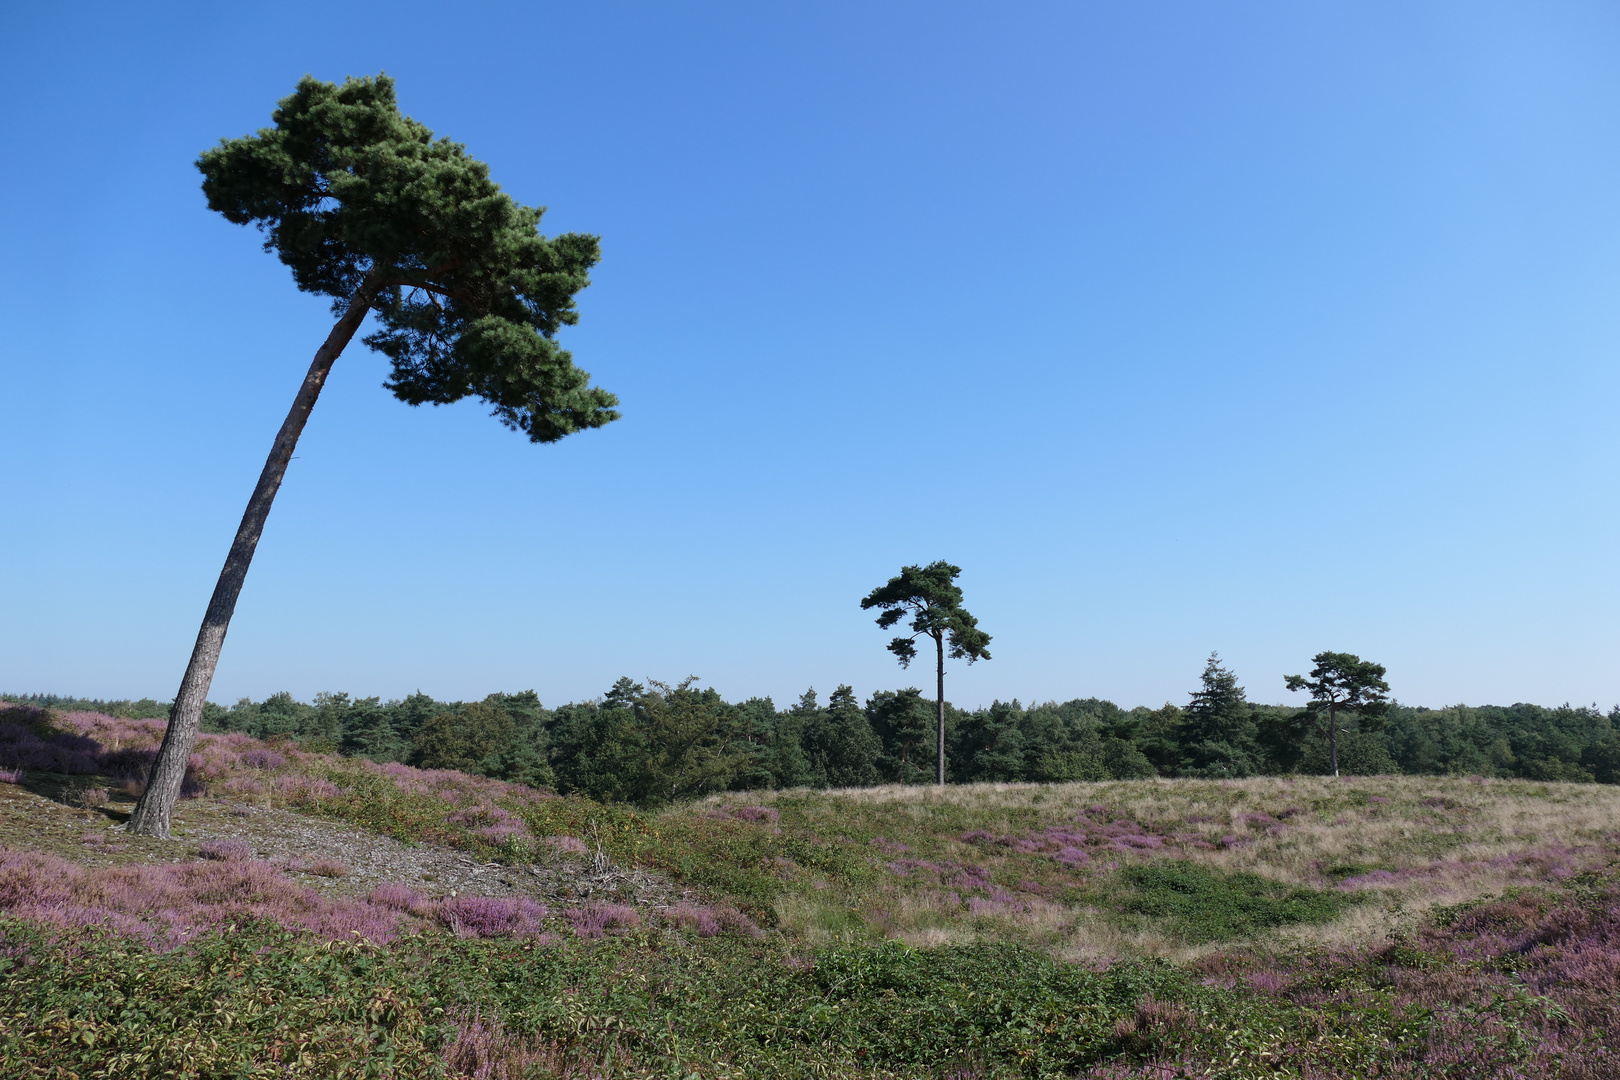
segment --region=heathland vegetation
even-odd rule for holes
[[[7,1076],[956,1077],[1615,1077],[1611,1034],[1620,1023],[1620,786],[1470,776],[1193,778],[721,791],[647,810],[471,774],[331,752],[343,729],[202,734],[190,762],[171,841],[119,831],[157,748],[164,722],[6,704],[0,719],[0,989],[0,1072]],[[347,860],[288,849],[319,827],[350,839]],[[407,885],[373,855],[387,848],[433,868]],[[684,688],[652,688],[667,705]],[[522,705],[476,702],[488,714]]]

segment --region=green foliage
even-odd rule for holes
[[[161,702],[148,698],[136,700],[126,699],[109,700],[76,698],[50,694],[26,694],[0,694],[0,700],[33,706],[37,708],[65,711],[84,711],[99,712],[111,716],[138,719],[168,719],[171,703],[166,701]],[[209,703],[215,716],[222,711],[219,706]]]
[[[1313,668],[1308,678],[1296,675],[1285,676],[1285,686],[1291,691],[1307,691],[1310,695],[1310,708],[1317,713],[1335,710],[1357,713],[1369,726],[1384,713],[1387,704],[1389,687],[1383,677],[1387,671],[1384,666],[1363,660],[1353,654],[1324,651],[1313,657]]]
[[[642,795],[640,784],[651,753],[645,727],[638,720],[634,704],[645,692],[645,687],[622,677],[602,701],[568,704],[556,710],[551,731],[553,765],[559,792],[576,792],[604,802],[634,802]]]
[[[872,725],[849,686],[841,685],[830,697],[826,708],[819,707],[814,689],[807,690],[791,712],[800,732],[800,739],[809,768],[807,779],[810,786],[823,787],[868,786],[878,781],[882,746],[873,730]]]
[[[784,942],[715,938],[696,942],[652,928],[604,941],[465,940],[433,931],[388,947],[320,943],[251,921],[169,953],[149,953],[103,932],[52,940],[20,921],[0,919],[0,1074],[22,1078],[96,1075],[205,1080],[245,1077],[428,1077],[445,1075],[441,1055],[473,1020],[499,1035],[491,1054],[546,1063],[535,1075],[811,1078],[856,1075],[913,1080],[942,1076],[1059,1078],[1101,1067],[1123,1073],[1138,1063],[1237,1080],[1288,1075],[1371,1076],[1439,1052],[1451,1031],[1432,1022],[1451,1010],[1490,1021],[1523,1016],[1496,1048],[1506,1064],[1528,1060],[1537,1012],[1523,994],[1478,1002],[1476,988],[1461,982],[1470,999],[1425,1010],[1402,1008],[1379,967],[1321,961],[1291,998],[1211,985],[1193,971],[1164,962],[1121,962],[1102,970],[1058,961],[1016,945],[987,943],[918,950],[893,942],[790,951]]]
[[[625,677],[599,699],[545,710],[533,691],[491,695],[479,704],[510,719],[472,747],[480,727],[447,718],[471,707],[417,693],[395,702],[323,692],[307,705],[282,692],[258,702],[244,699],[228,710],[210,704],[204,729],[241,732],[377,761],[416,760],[612,802],[651,807],[702,792],[930,781],[936,702],[915,688],[876,692],[861,706],[850,688],[841,685],[824,707],[811,692],[780,712],[768,697],[729,705],[714,690],[639,684]],[[981,781],[1068,782],[1184,775],[1210,777],[1332,772],[1332,741],[1292,708],[1248,703],[1234,675],[1212,657],[1187,708],[1131,709],[1093,698],[1025,705],[1015,700],[968,711],[944,704],[950,781]],[[1378,703],[1371,721],[1356,712],[1336,713],[1340,769],[1357,776],[1396,773],[1513,777],[1550,781],[1620,783],[1620,709],[1607,714],[1594,707],[1454,706],[1439,710]],[[166,715],[168,703],[90,701],[41,695],[10,695],[8,701],[145,716]]]
[[[1192,694],[1189,704],[1183,712],[1179,733],[1183,751],[1180,775],[1213,778],[1231,778],[1255,775],[1262,771],[1261,753],[1258,744],[1258,725],[1252,708],[1234,674],[1220,665],[1218,654],[1211,653],[1201,678],[1202,687]]]
[[[734,707],[724,702],[714,689],[694,689],[695,675],[672,687],[652,680],[650,691],[640,696],[635,704],[636,716],[646,731],[646,744],[649,748],[637,802],[643,805],[656,805],[725,789],[747,756],[735,748],[734,739],[740,720]]]
[[[171,1078],[430,1076],[437,1071],[443,1023],[423,1001],[420,980],[403,970],[397,958],[365,945],[330,945],[303,939],[273,926],[251,923],[206,936],[188,948],[159,955],[102,930],[81,932],[69,948],[16,919],[0,919],[0,981],[6,1017],[0,1021],[0,1072],[9,1077],[105,1076]]]
[[[935,718],[933,705],[923,698],[920,690],[913,687],[898,692],[880,691],[867,702],[866,710],[871,726],[883,749],[878,762],[878,770],[885,780],[907,784],[924,783],[933,775],[933,764],[928,758],[928,747],[932,741]]]
[[[511,745],[517,729],[509,712],[499,704],[487,702],[466,704],[454,711],[438,715],[427,721],[418,732],[413,743],[411,764],[428,769],[455,769],[487,775],[494,758],[502,749]]]
[[[1120,872],[1120,880],[1131,889],[1121,907],[1126,912],[1159,920],[1158,926],[1190,943],[1209,943],[1246,937],[1265,929],[1301,923],[1322,923],[1332,920],[1360,899],[1353,894],[1286,886],[1246,872],[1225,873],[1191,861],[1160,861],[1129,867]]]
[[[887,646],[905,668],[915,656],[915,639],[920,636],[932,637],[943,654],[955,659],[965,658],[971,663],[979,659],[991,659],[987,647],[992,637],[977,628],[977,620],[962,607],[963,593],[955,581],[962,569],[941,560],[924,567],[904,566],[901,573],[860,601],[862,610],[882,609],[876,623],[887,630],[909,615],[912,635],[895,637]]]
[[[653,806],[726,788],[738,773],[749,766],[752,755],[741,713],[711,689],[697,690],[691,677],[674,686],[653,681],[649,688],[623,677],[601,701],[565,706],[558,710],[551,733],[554,749],[552,763],[559,790],[586,794],[599,799]]]
[[[1388,705],[1388,684],[1384,679],[1386,668],[1352,654],[1324,651],[1313,657],[1313,667],[1309,678],[1297,675],[1285,676],[1285,685],[1290,692],[1307,691],[1310,695],[1310,705],[1294,717],[1297,722],[1310,724],[1328,743],[1328,770],[1334,775],[1340,774],[1339,741],[1341,712],[1355,714],[1363,731],[1374,731],[1381,727]]]
[[[537,231],[543,210],[517,204],[490,179],[487,166],[399,111],[391,78],[347,79],[341,86],[305,77],[273,113],[273,126],[250,136],[224,141],[197,160],[209,206],[236,224],[256,224],[302,290],[330,295],[338,312],[357,301],[370,307],[381,327],[365,343],[389,356],[394,368],[386,387],[407,404],[445,404],[473,395],[492,405],[495,417],[537,442],[547,442],[618,419],[613,395],[587,385],[589,378],[553,340],[560,327],[578,322],[573,295],[586,286],[599,254],[597,237],[570,233],[547,239]]]
[[[1349,725],[1341,727],[1338,737],[1338,765],[1343,773],[1354,776],[1385,775],[1399,773],[1401,769],[1389,751],[1387,740],[1378,733],[1358,730],[1353,719]],[[1313,734],[1300,745],[1301,753],[1297,765],[1298,771],[1307,774],[1330,774],[1333,770],[1331,747],[1327,740]]]
[[[1011,781],[1022,779],[1025,774],[1028,754],[1023,728],[1018,721],[1023,710],[1015,699],[1012,703],[994,702],[988,709],[977,711],[957,726],[955,743],[960,749],[951,759],[957,763],[958,770],[986,780]]]

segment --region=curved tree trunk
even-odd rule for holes
[[[945,738],[946,714],[944,692],[944,668],[943,635],[936,635],[937,665],[937,751],[936,784],[942,786],[946,783],[946,759]]]
[[[378,288],[369,277],[316,354],[275,441],[221,572],[206,612],[188,665],[171,712],[166,734],[148,778],[146,788],[125,828],[130,833],[168,838],[172,819],[226,633],[250,563],[274,499],[305,424],[334,363],[362,323]]]

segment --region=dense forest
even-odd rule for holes
[[[924,783],[932,779],[934,703],[915,688],[878,692],[862,703],[848,686],[839,686],[824,701],[811,689],[785,710],[766,697],[733,703],[689,680],[673,685],[622,678],[600,698],[546,709],[534,692],[497,693],[475,702],[442,702],[420,693],[393,702],[325,692],[306,704],[285,693],[206,709],[204,729],[293,740],[309,748],[433,768],[451,768],[609,800],[652,806],[716,790]],[[1233,675],[1212,659],[1187,704],[1127,710],[1097,697],[1027,706],[1015,700],[967,711],[947,705],[947,751],[951,782],[1106,780],[1157,776],[1219,778],[1328,771],[1327,747],[1307,715],[1292,707],[1250,703]],[[1394,705],[1374,717],[1343,716],[1338,749],[1346,774],[1446,774],[1620,783],[1620,708],[1527,705],[1431,708]],[[63,709],[91,709],[132,716],[166,717],[168,704],[155,701],[98,701],[29,694],[8,699]]]

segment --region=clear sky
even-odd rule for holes
[[[1384,662],[1397,698],[1413,704],[1620,701],[1620,367],[1620,9],[1609,3],[1240,2],[818,3],[7,4],[0,8],[0,318],[0,690],[171,698],[220,564],[268,446],[330,317],[246,231],[206,211],[193,160],[216,140],[255,131],[299,78],[389,72],[407,113],[466,146],[519,201],[549,206],[543,229],[600,233],[605,256],[564,344],[623,404],[622,422],[541,448],[502,428],[476,403],[412,410],[381,390],[385,361],[356,344],[340,361],[277,501],[226,644],[213,699],[324,691],[459,698],[534,687],[548,704],[601,694],[616,677],[701,678],[730,698],[927,685],[931,664],[899,672],[859,598],[909,562],[953,560],[995,659],[950,674],[958,704],[1100,695],[1127,705],[1184,702],[1210,650],[1219,650],[1258,701],[1286,700],[1281,680],[1327,648]]]

